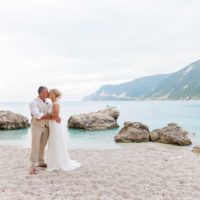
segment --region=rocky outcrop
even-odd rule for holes
[[[150,141],[163,143],[168,144],[173,144],[183,146],[192,144],[191,140],[187,137],[188,132],[184,130],[175,123],[169,123],[168,126],[161,129],[157,129],[152,131],[150,134]]]
[[[29,123],[27,118],[19,114],[8,111],[0,111],[0,130],[12,130],[26,128],[30,127],[30,123]]]
[[[145,125],[139,122],[125,122],[123,127],[118,134],[114,138],[116,142],[128,143],[133,142],[147,142],[149,141],[162,143],[169,144],[173,144],[183,146],[192,144],[191,140],[187,137],[188,133],[188,132],[184,130],[175,123],[171,123],[167,125],[168,126],[161,129],[152,130],[154,131],[150,132],[149,131],[148,126]]]
[[[194,146],[192,150],[193,153],[200,153],[200,146]]]
[[[85,114],[75,115],[70,117],[68,121],[68,128],[82,129],[87,130],[102,130],[106,129],[115,128],[119,127],[117,120],[119,116],[119,112],[116,108],[112,107],[108,108],[104,109],[106,110],[99,110],[101,111]]]
[[[128,143],[133,142],[148,142],[149,140],[149,134],[150,134],[149,130],[147,126],[139,122],[126,122],[125,121],[124,126],[120,131],[115,137],[115,141],[118,142]]]

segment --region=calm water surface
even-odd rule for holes
[[[193,145],[200,144],[200,101],[128,101],[103,101],[101,102],[61,102],[61,106],[62,128],[66,135],[66,139],[69,149],[108,149],[119,148],[122,146],[114,142],[114,137],[122,127],[125,121],[138,121],[147,124],[150,130],[157,128],[161,128],[171,122],[175,122],[191,133],[189,135],[193,142]],[[106,130],[102,131],[87,131],[67,129],[67,121],[70,116],[75,114],[86,113],[103,109],[108,105],[111,106],[116,106],[120,112],[120,116],[118,120],[120,127],[119,129]],[[4,131],[0,131],[0,145],[10,145],[24,147],[30,147],[31,143],[31,138],[30,129],[22,129],[24,130]],[[0,103],[0,110],[8,110],[22,114],[30,119],[29,106],[28,102],[9,102],[4,103]]]

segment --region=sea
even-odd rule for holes
[[[192,146],[200,144],[200,101],[92,101],[90,102],[85,101],[81,102],[61,102],[61,107],[62,129],[66,137],[66,144],[69,149],[113,149],[122,148],[123,144],[115,143],[114,137],[120,130],[122,128],[125,121],[141,122],[147,125],[150,130],[161,128],[172,122],[177,124],[189,132],[188,138],[189,136],[193,142]],[[84,113],[94,112],[105,108],[108,106],[112,106],[117,108],[120,113],[118,120],[119,128],[99,131],[89,131],[69,129],[67,127],[69,117],[73,115]],[[4,145],[15,146],[23,148],[31,147],[31,130],[30,129],[26,129],[7,131],[0,131],[0,145]],[[25,116],[30,120],[29,102],[0,102],[0,110],[7,110],[21,114]]]

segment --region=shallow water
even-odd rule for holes
[[[200,143],[200,101],[108,101],[103,101],[101,102],[61,102],[61,108],[62,126],[63,130],[66,134],[66,138],[69,149],[109,149],[118,148],[122,145],[114,143],[114,137],[123,125],[124,121],[138,121],[148,125],[149,129],[152,130],[156,128],[160,128],[165,126],[171,122],[176,122],[185,129],[190,132],[189,137],[193,140],[193,146]],[[67,120],[71,115],[96,111],[100,109],[104,109],[107,105],[112,106],[116,106],[120,113],[118,121],[120,128],[110,130],[98,131],[88,131],[67,129]],[[31,143],[31,139],[30,128],[28,129],[9,131],[0,131],[0,145],[11,145],[23,147],[30,147]],[[7,102],[5,103],[0,103],[0,110],[8,110],[22,114],[26,116],[30,119],[29,106],[29,102]]]

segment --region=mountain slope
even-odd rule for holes
[[[157,86],[160,83],[170,75],[154,75],[156,76],[152,76],[140,78],[126,83],[124,83],[117,85],[106,85],[102,87],[93,94],[85,97],[84,98],[83,100],[129,100],[141,98],[145,98],[150,95],[150,94]]]
[[[140,78],[129,82],[116,85],[106,85],[102,87],[93,94],[87,96],[82,100],[132,100],[155,99],[170,99],[174,100],[181,99],[200,99],[200,61],[197,61],[187,66],[181,70],[174,73],[161,75],[157,75]]]
[[[155,91],[148,96],[152,99],[175,99],[173,100],[182,99],[199,99],[200,97],[200,61],[197,61],[187,66],[181,70],[172,74],[158,85]]]

